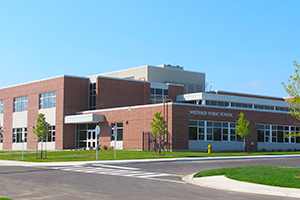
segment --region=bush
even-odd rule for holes
[[[98,145],[98,150],[101,150],[101,145],[102,144]]]
[[[275,152],[275,149],[270,150],[273,152]]]
[[[281,152],[282,152],[282,149],[279,149],[276,151]]]
[[[89,146],[89,150],[91,151],[95,148],[93,146]]]
[[[266,152],[266,149],[264,148],[263,147],[262,151]]]
[[[287,149],[288,152],[292,151],[292,149]]]
[[[113,150],[114,150],[114,147],[112,146],[108,149]]]
[[[103,147],[103,150],[107,150],[108,148],[105,144]]]

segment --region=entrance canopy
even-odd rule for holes
[[[104,122],[105,120],[105,116],[102,114],[82,114],[78,115],[70,115],[65,117],[65,123],[68,124],[78,124],[89,123],[93,123]]]

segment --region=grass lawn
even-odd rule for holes
[[[12,199],[5,198],[1,198],[0,196],[0,200],[10,200]]]
[[[266,152],[246,154],[238,152],[234,153],[213,153],[209,154],[201,152],[165,152],[163,156],[155,155],[155,152],[149,151],[120,150],[117,150],[117,160],[128,159],[141,159],[164,158],[201,157],[229,156],[267,155],[276,155],[295,154],[299,154],[300,152]],[[37,155],[35,151],[24,151],[24,161],[37,162],[43,162],[66,161],[89,161],[96,160],[96,151],[68,151],[47,151],[47,159],[36,159]],[[22,151],[0,151],[0,160],[13,160],[22,161]],[[114,150],[109,150],[105,151],[101,150],[103,151],[98,151],[98,160],[114,160]]]
[[[292,166],[247,166],[245,167],[241,167],[227,168],[208,170],[197,173],[194,177],[200,177],[218,175],[224,175],[228,178],[234,179],[236,180],[262,184],[267,185],[285,187],[296,188],[300,188],[300,178],[296,177],[299,175],[300,177],[300,167]]]

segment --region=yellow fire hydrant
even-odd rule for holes
[[[212,153],[211,152],[212,147],[209,143],[208,148],[208,154]]]

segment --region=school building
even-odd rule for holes
[[[114,146],[112,134],[113,127],[117,128],[117,149],[128,149],[147,150],[153,148],[155,139],[149,135],[150,130],[150,123],[154,117],[154,113],[162,111],[168,125],[168,135],[163,137],[164,147],[174,151],[206,151],[208,144],[212,145],[213,151],[242,151],[244,145],[241,138],[236,134],[236,123],[239,113],[243,112],[249,123],[251,133],[246,138],[246,148],[251,151],[300,149],[300,138],[293,137],[287,138],[284,133],[299,132],[300,124],[297,119],[288,114],[289,109],[284,98],[220,91],[205,91],[205,73],[187,71],[179,66],[163,65],[151,66],[147,65],[113,72],[85,77],[69,76],[65,75],[7,87],[0,89],[0,125],[3,129],[3,134],[0,135],[0,150],[38,149],[40,145],[34,137],[33,130],[36,124],[36,119],[39,113],[45,114],[46,120],[51,126],[44,145],[49,150],[56,150],[95,147],[97,138],[95,128],[98,124],[101,129],[98,139],[100,146]]]

